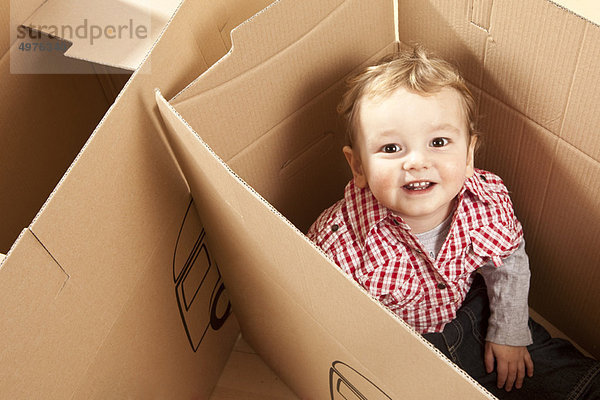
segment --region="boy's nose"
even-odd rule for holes
[[[430,167],[430,163],[429,159],[424,151],[418,150],[414,150],[409,152],[406,156],[405,161],[403,165],[403,170],[417,170]]]

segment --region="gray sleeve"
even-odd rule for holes
[[[490,305],[490,315],[486,340],[494,343],[515,346],[525,346],[532,343],[531,333],[528,326],[529,311],[528,306],[528,297],[530,274],[528,257],[525,251],[525,244],[523,240],[516,251],[504,260],[500,267],[496,267],[490,262],[479,269],[486,283]]]

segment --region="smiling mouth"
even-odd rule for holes
[[[403,186],[405,189],[413,191],[420,191],[425,190],[433,186],[436,183],[425,181],[421,181],[417,182],[412,182]]]

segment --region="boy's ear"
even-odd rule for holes
[[[347,161],[352,171],[355,185],[360,188],[364,188],[367,186],[367,182],[366,177],[364,173],[358,152],[354,150],[349,146],[344,146],[343,151]]]
[[[466,178],[473,176],[474,172],[474,158],[477,140],[477,136],[472,136],[470,139],[467,156],[467,161]]]

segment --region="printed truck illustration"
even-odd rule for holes
[[[216,263],[211,257],[205,242],[206,235],[192,201],[191,201],[182,222],[175,248],[173,260],[173,277],[175,285],[176,297],[183,324],[192,349],[196,352],[209,328],[216,331],[221,328],[231,313],[231,307]]]

